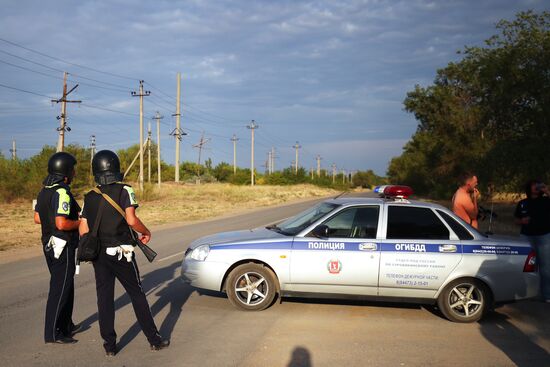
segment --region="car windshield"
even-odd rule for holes
[[[276,226],[267,227],[270,229],[276,230],[285,235],[295,235],[297,234],[339,206],[338,204],[323,202],[301,213],[282,222]]]

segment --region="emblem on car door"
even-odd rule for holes
[[[331,259],[328,263],[327,266],[327,268],[330,274],[339,274],[342,268],[342,263],[338,260]]]

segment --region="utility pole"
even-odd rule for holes
[[[160,120],[163,119],[163,115],[162,117],[158,111],[157,110],[155,117],[157,124],[157,174],[158,176],[157,178],[159,189],[161,185],[161,169],[160,138]]]
[[[171,134],[175,136],[176,140],[175,161],[175,182],[179,182],[180,178],[180,174],[179,170],[180,164],[180,143],[183,135],[188,135],[181,130],[180,122],[181,112],[180,114],[181,94],[181,75],[178,71],[177,76],[177,85],[176,108],[176,113],[172,116],[176,116],[176,127]]]
[[[275,149],[273,146],[271,149],[271,173],[273,173],[275,172],[275,168],[274,163],[275,165]]]
[[[234,176],[236,173],[236,143],[239,139],[239,137],[238,139],[234,133],[231,139],[230,139],[233,143],[233,166]]]
[[[151,124],[149,121],[148,126],[148,137],[147,141],[148,155],[148,183],[151,183],[151,145],[152,139],[151,141],[152,133],[151,128]]]
[[[265,168],[265,171],[263,171],[267,174],[269,174],[269,167],[270,157],[269,159],[270,152],[268,152],[268,156],[265,162],[265,163],[261,166]]]
[[[343,175],[342,179],[342,183],[344,184],[346,180],[346,172],[344,168],[342,171],[342,177]]]
[[[78,84],[76,85],[67,92],[67,79],[68,73],[64,71],[63,86],[63,94],[61,98],[56,100],[50,100],[56,103],[61,103],[61,115],[57,117],[60,121],[60,125],[57,129],[59,133],[57,148],[57,152],[62,152],[64,149],[64,141],[65,131],[70,131],[71,129],[66,126],[66,103],[81,103],[81,100],[67,100],[67,96],[78,87]]]
[[[336,169],[336,165],[334,162],[331,167],[332,167],[332,181],[333,185],[335,183]]]
[[[14,138],[12,141],[12,148],[9,150],[12,154],[12,159],[15,160],[17,159],[16,150],[17,152],[16,147],[16,141]]]
[[[140,190],[143,190],[144,171],[143,152],[143,140],[144,136],[143,117],[143,96],[150,96],[150,91],[143,91],[143,80],[139,80],[139,92],[137,93],[134,91],[131,92],[131,95],[135,97],[139,97],[140,101],[140,111],[139,126],[140,138],[139,136],[140,142],[140,155],[139,157],[140,161],[139,182],[139,186]]]
[[[267,166],[268,174],[271,174],[272,172],[272,152],[271,150],[266,154],[268,154],[267,163],[266,162]]]
[[[95,156],[96,144],[96,137],[95,135],[91,135],[90,138],[90,150],[91,162],[93,159],[94,154]]]
[[[254,120],[252,120],[250,124],[251,125],[247,125],[247,128],[251,130],[251,186],[254,186],[254,181],[255,177],[254,170],[254,130],[260,127],[256,124]]]
[[[293,147],[294,149],[295,147],[295,173],[297,176],[298,172],[298,151],[301,147],[301,146],[297,140],[296,143]]]
[[[96,139],[95,135],[91,135],[90,138],[90,175],[93,176],[93,169],[92,165],[94,154],[95,156],[96,143]]]
[[[321,173],[321,163],[322,157],[319,155],[318,154],[316,158],[317,164],[317,176],[320,177]]]
[[[198,162],[197,171],[197,183],[200,184],[200,168],[201,156],[202,150],[204,145],[210,141],[210,138],[206,139],[204,137],[204,131],[201,136],[201,138],[198,144],[193,145],[194,148],[199,148]]]

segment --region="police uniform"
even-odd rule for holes
[[[44,254],[51,277],[46,309],[44,336],[45,342],[53,342],[65,336],[71,336],[73,325],[72,318],[74,295],[75,251],[78,245],[78,231],[62,231],[57,229],[55,222],[56,217],[64,217],[70,220],[78,220],[80,208],[70,191],[70,187],[61,181],[52,185],[43,187],[38,196],[35,211],[39,213],[42,231],[42,241]],[[58,258],[54,254],[54,250],[50,245],[50,240],[53,236],[67,242]]]
[[[538,268],[540,279],[541,295],[545,301],[550,303],[550,198],[546,196],[540,196],[536,198],[527,198],[520,201],[517,206],[514,215],[516,218],[520,219],[528,217],[529,221],[521,226],[521,235],[526,236],[536,252]]]
[[[132,245],[130,230],[126,221],[117,210],[105,202],[103,206],[103,211],[97,233],[101,243],[101,249],[97,259],[93,263],[95,273],[99,320],[100,332],[104,342],[104,347],[107,353],[116,353],[116,340],[117,336],[114,327],[115,312],[114,299],[115,278],[119,280],[130,297],[138,321],[151,346],[159,345],[162,341],[155,324],[144,292],[142,288],[138,267],[135,259],[135,255],[131,255],[130,261],[111,250],[123,245]],[[138,207],[134,192],[131,186],[119,183],[97,186],[101,191],[111,197],[124,210],[129,207]],[[93,228],[100,202],[104,200],[100,194],[91,191],[85,196],[84,207],[82,217],[86,219],[89,228]]]

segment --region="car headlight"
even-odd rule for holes
[[[210,246],[208,245],[201,245],[192,250],[187,256],[192,259],[199,261],[204,261],[208,255],[210,251]]]

